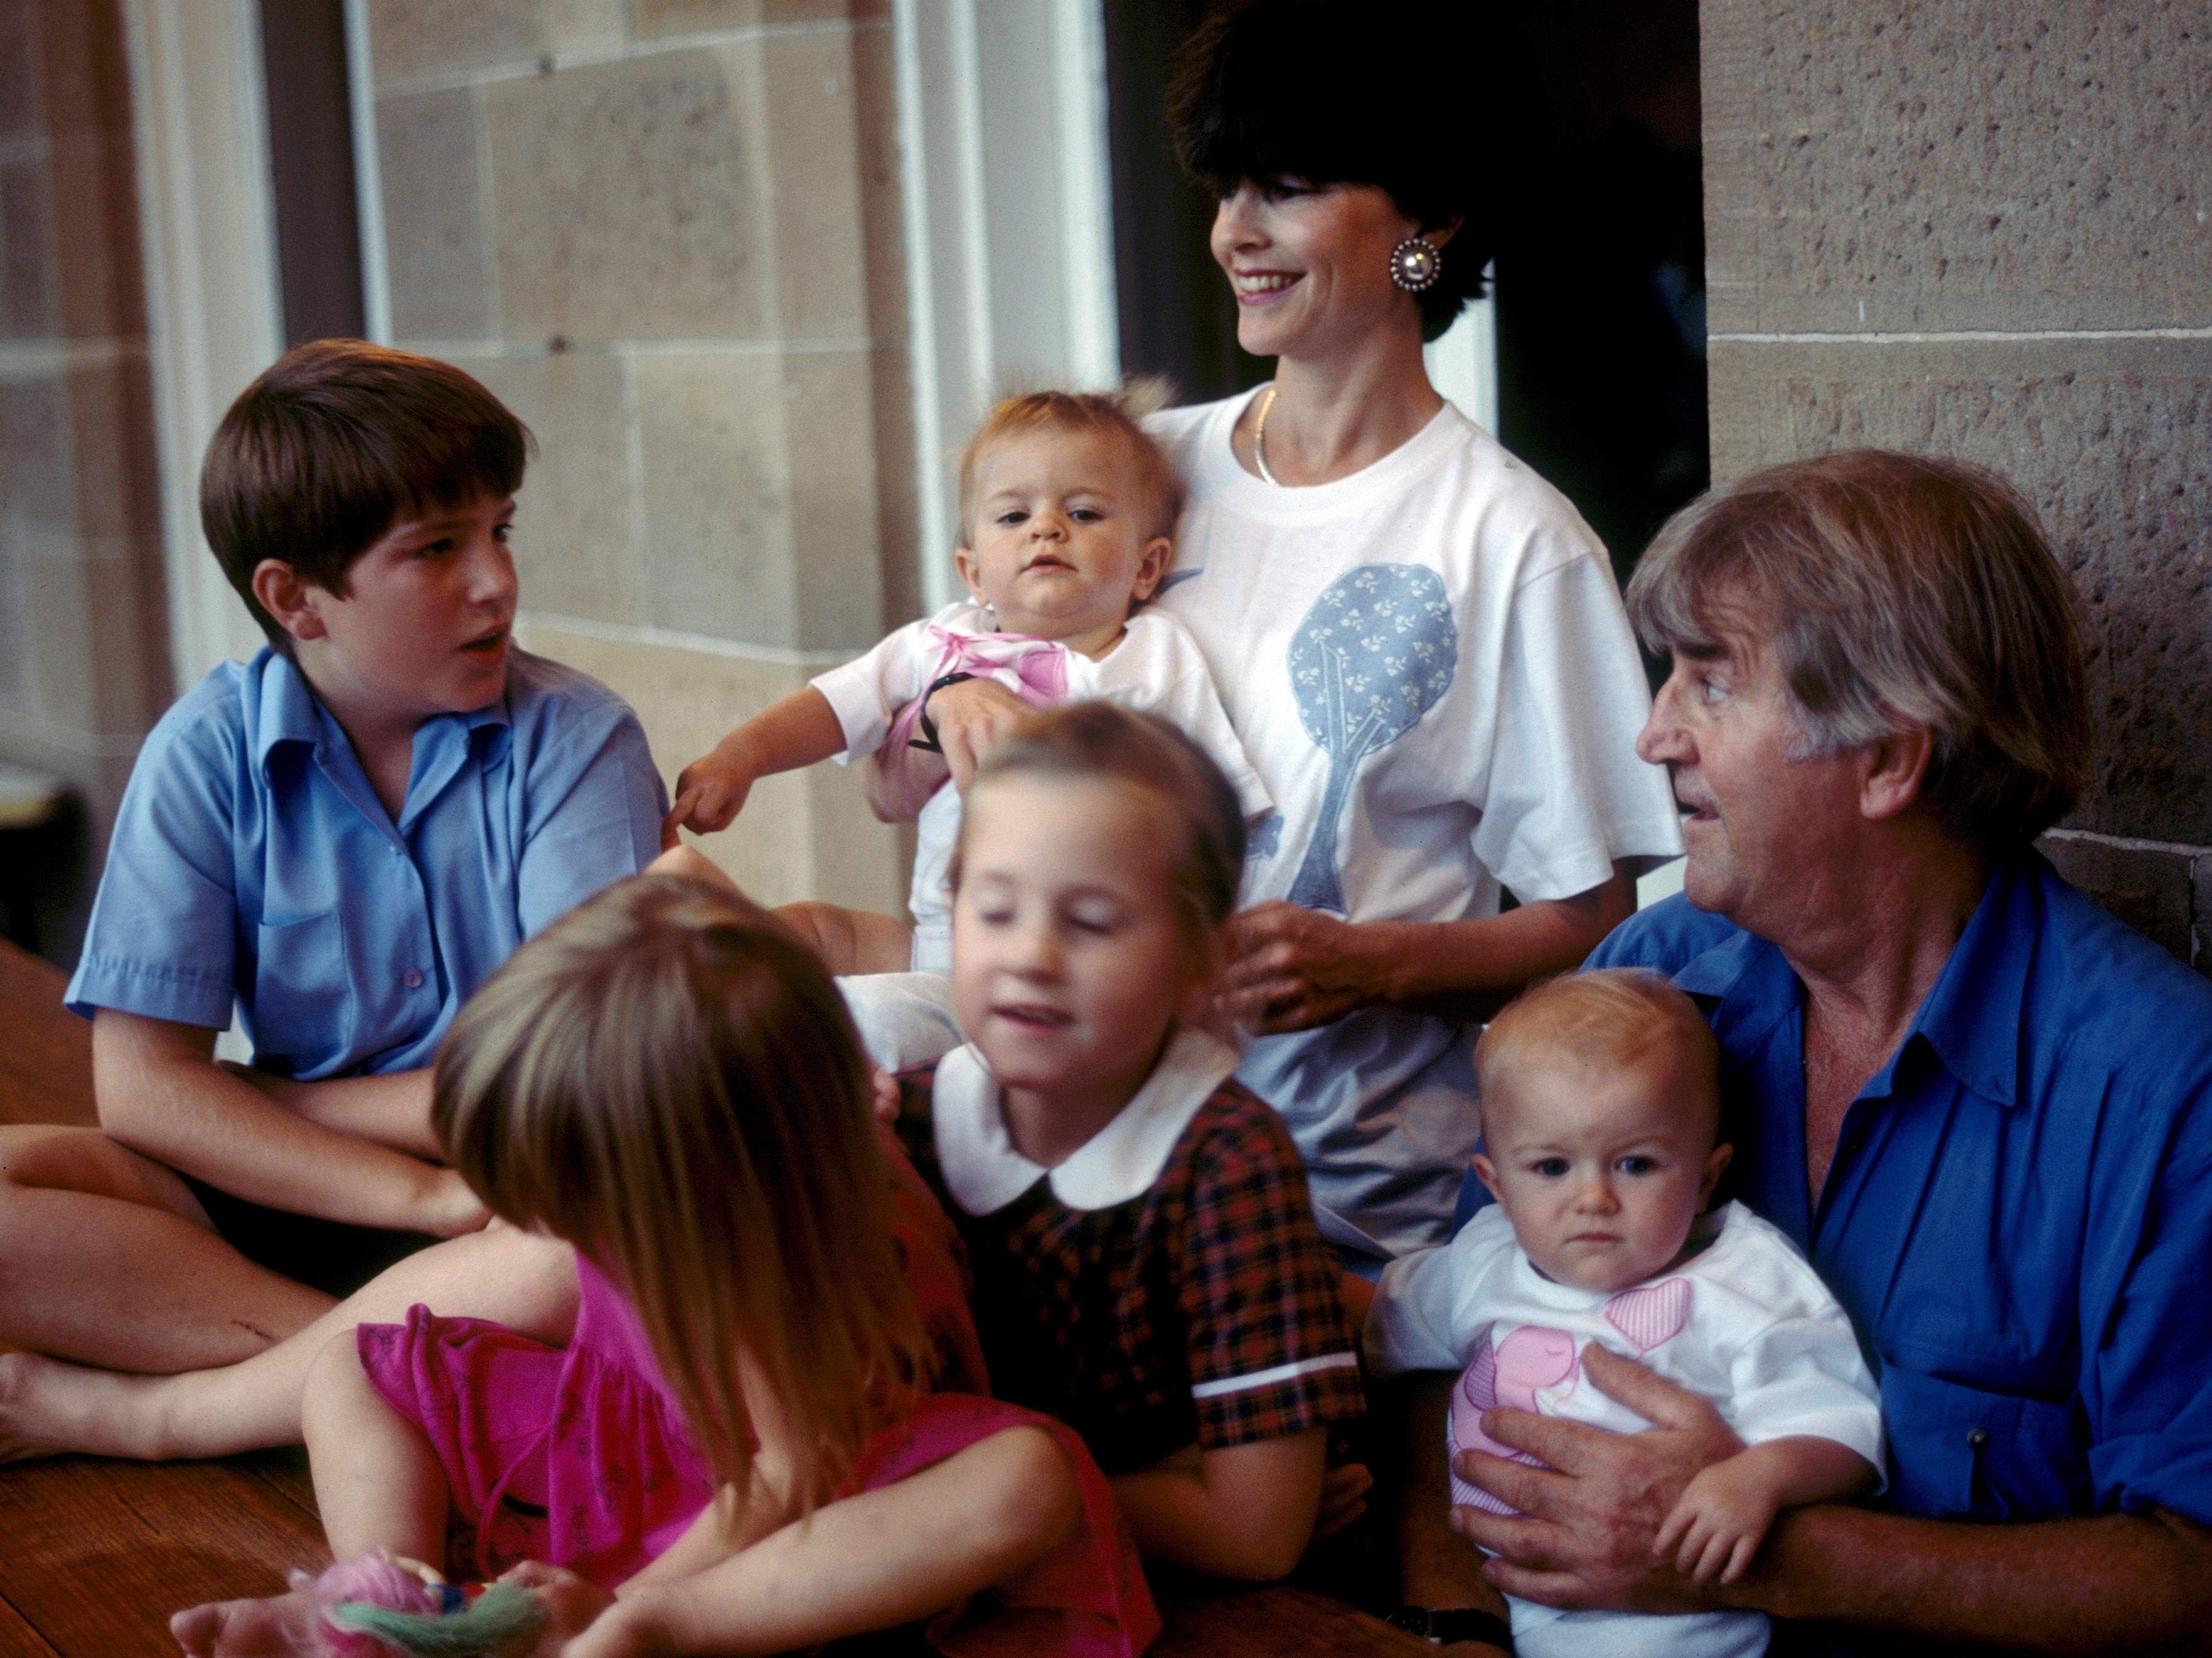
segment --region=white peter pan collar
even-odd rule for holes
[[[939,1065],[933,1090],[933,1137],[940,1169],[950,1195],[970,1216],[988,1215],[1006,1206],[1047,1175],[1055,1199],[1074,1210],[1098,1210],[1131,1200],[1154,1185],[1183,1129],[1239,1062],[1237,1052],[1217,1038],[1196,1029],[1178,1029],[1137,1094],[1106,1126],[1049,1171],[1019,1151],[1011,1142],[1001,1106],[1000,1084],[972,1043],[949,1054]]]

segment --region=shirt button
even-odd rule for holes
[[[1980,1425],[1971,1429],[1965,1436],[1970,1448],[1978,1450],[1985,1447],[1990,1438],[1989,1431]]]
[[[424,975],[418,970],[410,969],[403,975],[403,984],[410,990],[419,988],[424,981]]]

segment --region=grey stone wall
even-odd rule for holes
[[[0,758],[62,777],[82,811],[79,832],[13,843],[0,854],[40,862],[39,943],[59,960],[73,959],[112,818],[141,738],[171,699],[166,600],[125,54],[117,0],[0,0]]]
[[[372,0],[368,12],[393,325],[399,343],[461,363],[509,403],[542,441],[520,499],[516,540],[525,643],[602,677],[633,702],[669,777],[750,713],[862,649],[918,610],[912,434],[888,0]],[[853,773],[825,766],[763,783],[734,828],[699,845],[765,902],[817,896],[888,911],[902,908],[900,837],[870,817]]]
[[[1778,459],[1863,444],[1955,454],[2004,472],[2034,501],[2087,605],[2100,750],[2088,797],[2045,846],[2066,874],[2179,956],[2212,974],[2212,8],[2193,0],[1706,0],[1702,6],[1713,475],[1724,479]]]

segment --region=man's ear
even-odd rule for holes
[[[321,638],[328,629],[319,613],[319,604],[328,597],[325,590],[301,577],[289,563],[272,557],[260,561],[252,573],[249,585],[254,597],[266,612],[295,641]]]
[[[1701,1177],[1698,1206],[1701,1213],[1709,1205],[1719,1179],[1732,1158],[1733,1146],[1724,1142],[1716,1145],[1707,1159]]]
[[[1871,822],[1893,817],[1917,800],[1934,747],[1933,732],[1926,726],[1911,725],[1865,745],[1865,768],[1861,787],[1861,811]]]
[[[980,566],[970,549],[963,546],[955,548],[954,559],[957,572],[969,592],[972,600],[980,606],[990,608],[979,585]]]
[[[1132,591],[1133,601],[1143,601],[1150,598],[1173,564],[1175,551],[1172,541],[1165,537],[1157,537],[1149,541],[1145,547]]]

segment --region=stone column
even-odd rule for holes
[[[516,538],[527,646],[604,678],[637,707],[667,777],[748,714],[866,647],[917,609],[913,464],[888,3],[836,0],[373,0],[370,25],[393,327],[399,343],[461,363],[507,401],[542,442],[521,495]],[[810,896],[902,911],[900,836],[870,819],[852,773],[824,767],[763,785],[733,829],[699,844],[765,902]]]
[[[1957,455],[2003,472],[2035,502],[2088,610],[2100,748],[2088,797],[2044,846],[2066,874],[2175,953],[2212,973],[2212,29],[2200,0],[2004,0],[1704,1],[1701,13],[1714,477],[1723,480],[1776,460],[1865,444]]]
[[[88,819],[75,857],[51,842],[36,854],[70,865],[46,870],[40,944],[64,963],[74,957],[112,819],[140,740],[171,699],[166,603],[126,62],[117,0],[0,0],[0,757],[65,778]]]

